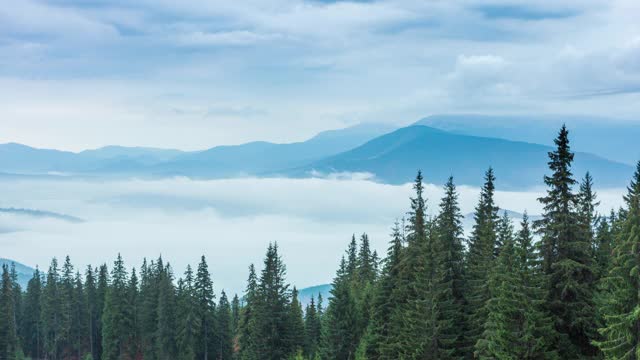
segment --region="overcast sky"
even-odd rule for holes
[[[472,112],[493,113],[564,113],[598,115],[640,120],[640,0],[448,1],[408,0],[353,1],[301,0],[132,0],[0,0],[0,142],[19,142],[34,146],[76,150],[111,144],[197,149],[252,140],[292,141],[304,139],[324,129],[337,128],[361,122],[409,123],[432,113]]]

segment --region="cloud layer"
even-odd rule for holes
[[[67,254],[80,266],[110,262],[121,252],[129,266],[139,266],[143,257],[154,258],[162,254],[181,274],[187,263],[195,264],[202,253],[208,257],[217,287],[237,292],[242,290],[250,262],[260,266],[267,244],[276,241],[280,244],[289,272],[289,280],[300,287],[329,282],[351,235],[366,232],[370,234],[373,247],[382,255],[386,250],[391,226],[395,220],[402,217],[408,209],[411,185],[397,186],[383,185],[360,179],[245,179],[202,181],[178,178],[156,181],[89,181],[72,179],[61,181],[1,181],[5,193],[0,206],[45,210],[82,217],[86,222],[74,223],[47,218],[36,218],[0,212],[0,245],[3,257],[46,268],[52,256],[62,258]],[[534,191],[525,193],[497,192],[497,201],[501,207],[520,212],[528,210],[531,215],[541,212],[535,199],[542,193]],[[622,189],[599,190],[602,211],[621,205]],[[460,187],[461,207],[464,214],[472,211],[478,196],[478,188]],[[429,211],[434,214],[443,193],[439,187],[428,185],[426,189]]]

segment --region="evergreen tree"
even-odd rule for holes
[[[176,337],[176,317],[175,319],[176,304],[175,289],[173,283],[173,275],[171,267],[168,263],[164,269],[159,267],[158,291],[157,324],[155,343],[156,353],[159,359],[174,360],[177,354]],[[157,265],[160,266],[161,262]]]
[[[446,359],[464,357],[465,343],[464,335],[466,328],[463,310],[465,305],[464,292],[463,256],[461,213],[458,203],[458,195],[451,176],[444,187],[445,195],[440,204],[440,212],[436,221],[437,241],[435,248],[435,257],[434,300],[433,305],[437,312],[437,319],[436,332],[433,337],[433,341],[437,342],[431,353],[438,358]]]
[[[395,225],[392,231],[390,246],[387,251],[387,255],[384,261],[384,265],[380,279],[377,285],[371,312],[371,320],[367,335],[367,341],[366,356],[372,359],[393,359],[395,355],[395,347],[389,345],[388,341],[390,338],[390,319],[394,311],[397,311],[397,305],[400,299],[397,299],[401,256],[403,248],[403,241],[399,223],[396,221]]]
[[[469,240],[466,264],[466,287],[467,313],[469,317],[469,327],[466,336],[467,345],[474,346],[482,334],[484,325],[487,319],[486,304],[490,297],[489,284],[489,276],[493,268],[497,245],[498,208],[494,202],[495,184],[495,178],[492,167],[485,173],[485,182],[481,190],[479,202],[475,209],[473,230]]]
[[[94,350],[96,354],[95,360],[101,360],[103,351],[102,346],[103,316],[109,284],[109,271],[107,265],[104,264],[99,267],[98,274],[98,279],[96,291],[96,299],[95,306],[97,319],[97,331]]]
[[[19,348],[18,346],[17,329],[14,306],[13,282],[10,275],[10,271],[8,265],[2,265],[2,277],[0,285],[0,358],[5,359],[15,359]]]
[[[294,351],[296,353],[303,350],[305,338],[304,322],[303,315],[302,307],[299,301],[298,296],[298,291],[295,286],[292,291],[291,297],[291,301],[289,307],[289,315],[290,319],[289,321],[290,337],[291,347]]]
[[[84,287],[80,273],[76,271],[74,282],[74,289],[72,306],[71,339],[75,355],[79,360],[87,352],[89,339],[88,334],[88,316],[86,300],[84,291]]]
[[[201,358],[206,360],[214,356],[215,350],[209,348],[214,338],[214,326],[213,322],[214,314],[214,300],[213,285],[206,260],[203,254],[197,270],[195,284],[195,293],[197,308],[197,323],[199,326],[199,333],[197,337],[196,348],[197,359]]]
[[[559,346],[563,358],[574,358],[597,355],[597,349],[590,344],[595,335],[595,309],[593,304],[595,285],[595,272],[592,256],[592,241],[586,236],[578,208],[579,198],[571,189],[575,183],[571,171],[571,165],[574,155],[570,149],[567,129],[563,126],[555,142],[557,149],[549,154],[549,165],[552,175],[544,178],[545,183],[548,187],[547,194],[538,200],[544,205],[543,218],[536,223],[542,242],[544,271],[549,275],[549,293],[548,306],[554,316],[556,328],[560,334],[562,342]]]
[[[192,360],[196,358],[196,345],[195,340],[199,332],[200,326],[198,316],[197,304],[195,294],[193,271],[190,265],[188,264],[183,281],[181,278],[178,286],[177,303],[177,321],[178,327],[176,337],[178,352],[178,359],[183,360]]]
[[[257,337],[256,324],[256,316],[258,296],[258,281],[254,266],[252,263],[249,268],[249,274],[244,299],[244,305],[242,309],[239,328],[238,340],[240,347],[240,351],[239,358],[243,360],[253,360],[258,359],[256,335]]]
[[[233,355],[233,342],[231,318],[231,308],[226,293],[222,291],[217,309],[217,314],[216,318],[217,322],[216,340],[217,346],[216,345],[217,354],[216,359],[221,360],[230,360]]]
[[[21,335],[22,314],[23,316],[22,308],[23,304],[22,303],[22,290],[21,286],[18,281],[18,275],[16,269],[15,263],[12,262],[10,268],[10,276],[12,288],[13,300],[13,312],[15,327],[15,334],[18,352],[22,355],[21,348],[21,340],[20,333]]]
[[[25,356],[38,359],[43,357],[43,330],[41,310],[42,292],[42,275],[37,267],[32,277],[28,283],[26,293],[24,297],[24,311],[22,319],[22,343]]]
[[[106,295],[105,307],[102,317],[103,328],[102,329],[102,359],[107,360],[116,360],[124,358],[129,355],[127,352],[127,343],[131,335],[131,331],[133,327],[132,318],[132,309],[128,300],[128,284],[127,273],[122,258],[119,253],[111,273],[111,283]]]
[[[44,333],[44,345],[45,357],[54,360],[61,359],[62,354],[61,347],[61,329],[62,307],[59,290],[59,272],[57,260],[54,258],[52,261],[47,274],[47,278],[42,297],[42,321]]]
[[[323,335],[322,334],[324,358],[340,360],[350,360],[354,359],[357,345],[357,339],[354,331],[357,326],[357,313],[356,304],[351,292],[348,263],[343,256],[333,284],[331,292],[332,296],[330,299],[325,321],[326,323]]]
[[[319,345],[318,341],[321,335],[321,324],[320,319],[318,316],[314,298],[312,297],[309,304],[306,308],[304,318],[304,354],[307,359],[313,359],[318,353]]]
[[[291,335],[289,316],[289,284],[285,282],[286,268],[278,252],[278,244],[270,244],[268,248],[260,278],[256,300],[255,332],[253,336],[260,359],[269,360],[281,360],[293,355],[294,351],[289,340]]]
[[[231,302],[231,326],[232,332],[234,339],[234,343],[238,333],[239,326],[240,324],[240,302],[239,298],[237,294],[235,294]]]
[[[607,295],[606,300],[602,305],[602,309],[605,319],[605,326],[599,330],[605,339],[596,343],[608,359],[640,359],[640,253],[637,249],[640,249],[640,162],[638,162],[635,174],[628,189],[628,193],[624,198],[627,206],[624,222],[618,235],[613,252],[612,267],[604,283]]]
[[[85,273],[85,296],[87,304],[88,329],[89,343],[89,352],[94,360],[99,358],[98,350],[99,347],[97,343],[98,335],[98,325],[101,320],[98,316],[97,303],[97,293],[95,272],[89,264]]]

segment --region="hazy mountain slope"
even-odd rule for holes
[[[18,276],[18,282],[21,286],[23,290],[26,290],[27,285],[29,280],[33,277],[33,273],[35,272],[35,269],[15,261],[8,259],[4,258],[0,258],[0,266],[5,265],[9,266],[11,269],[11,265],[15,263],[16,272]]]
[[[38,149],[18,144],[0,144],[0,173],[33,174],[58,173],[102,175],[128,175],[139,176],[162,175],[184,175],[200,177],[225,177],[241,175],[254,175],[297,166],[354,148],[369,140],[392,130],[393,126],[381,124],[364,124],[343,129],[323,132],[306,141],[294,143],[282,144],[263,142],[253,142],[240,145],[215,147],[204,151],[184,152],[178,150],[136,147],[109,146],[93,150],[88,150],[77,153],[45,149]]]
[[[397,184],[406,182],[413,178],[418,169],[422,169],[428,182],[442,183],[452,174],[458,184],[477,185],[482,184],[484,171],[490,166],[494,167],[499,186],[503,188],[519,189],[542,184],[543,175],[547,173],[547,154],[552,148],[542,145],[491,138],[455,134],[424,126],[410,126],[376,138],[357,148],[294,170],[292,175],[303,176],[315,171],[323,173],[340,172],[368,172],[374,174],[378,181]],[[573,170],[577,177],[582,177],[587,170],[591,171],[597,186],[625,186],[633,172],[633,168],[628,165],[611,161],[586,153],[577,153]]]
[[[325,309],[328,304],[328,301],[331,296],[330,292],[332,288],[332,284],[325,284],[299,289],[299,293],[298,297],[304,309],[310,302],[312,297],[314,298],[317,303],[318,294],[322,295],[323,301],[323,306]]]
[[[465,115],[433,115],[418,121],[415,125],[424,125],[459,134],[498,138],[542,144],[551,146],[561,125],[565,123],[570,131],[573,150],[595,154],[609,159],[634,165],[640,158],[640,121],[628,121],[581,116],[554,115],[538,116],[515,116],[487,115],[467,114]]]

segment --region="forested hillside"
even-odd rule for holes
[[[530,222],[526,215],[515,225],[494,200],[496,178],[501,175],[488,168],[474,214],[474,228],[467,238],[463,233],[461,212],[454,178],[446,180],[443,199],[425,199],[422,172],[417,172],[407,213],[392,228],[388,249],[381,259],[371,246],[367,234],[352,238],[338,263],[329,300],[318,296],[303,308],[298,299],[298,291],[286,281],[287,273],[276,243],[269,245],[262,266],[250,265],[244,294],[218,294],[204,255],[194,268],[188,267],[183,275],[176,275],[164,258],[144,262],[139,268],[127,268],[120,256],[112,263],[78,270],[67,257],[60,265],[55,258],[46,272],[37,269],[25,290],[18,284],[16,268],[4,265],[0,285],[0,359],[163,359],[322,360],[469,359],[639,359],[640,351],[640,161],[629,184],[624,207],[603,215],[596,212],[598,201],[591,175],[572,173],[573,154],[567,129],[563,127],[555,140],[555,149],[547,154],[546,194],[539,199],[544,208],[541,218]],[[437,209],[435,216],[428,216],[430,206]]]

